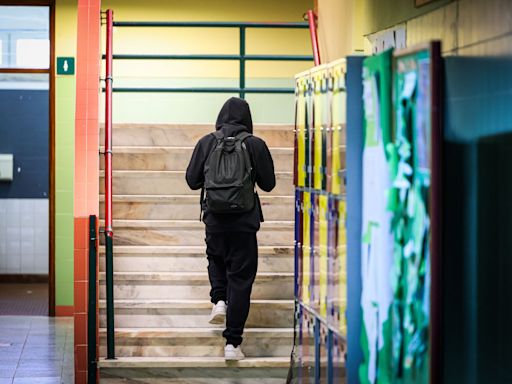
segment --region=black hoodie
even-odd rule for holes
[[[258,231],[263,220],[259,198],[252,212],[233,214],[213,214],[205,211],[203,217],[207,232],[226,232],[231,231],[254,232]],[[240,98],[232,97],[225,102],[218,115],[215,127],[227,136],[234,136],[240,132],[245,131],[253,133],[253,127],[251,115],[248,103]],[[273,161],[267,146],[263,140],[255,136],[251,136],[244,140],[251,158],[251,164],[253,168],[255,181],[259,188],[266,192],[270,192],[276,185]],[[210,133],[199,140],[193,152],[186,174],[186,180],[190,188],[194,190],[202,188],[204,183],[204,164],[209,154],[214,148],[216,141],[215,135]]]

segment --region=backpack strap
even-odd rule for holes
[[[200,223],[202,221],[203,213],[203,203],[205,191],[205,189],[204,184],[202,188],[201,187],[200,200],[200,214],[199,219]]]
[[[246,138],[253,136],[252,134],[246,131],[242,131],[236,135],[236,138],[240,140],[241,141],[242,151],[244,155],[247,169],[247,171],[251,176],[251,178],[253,178],[253,174],[252,172],[253,168],[249,153],[244,142]],[[254,179],[253,182],[254,184]]]
[[[252,134],[246,131],[242,131],[236,135],[236,138],[240,139],[242,143],[243,141],[249,137],[253,135]]]

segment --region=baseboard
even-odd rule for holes
[[[55,316],[58,317],[70,317],[74,316],[74,306],[58,306],[58,304],[55,308]]]
[[[37,274],[0,274],[0,283],[10,283],[25,284],[48,283],[49,279],[49,275]]]

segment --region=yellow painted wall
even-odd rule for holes
[[[74,155],[75,105],[76,94],[75,75],[69,75],[63,76],[57,75],[55,81],[55,201],[55,257],[56,279],[56,306],[73,306],[74,278],[73,256],[74,244],[74,215],[73,211]],[[57,0],[55,16],[55,56],[76,57],[77,33],[76,1],[68,0]]]
[[[313,0],[218,0],[214,1],[208,0],[148,0],[144,1],[126,0],[106,0],[102,2],[102,9],[114,9],[114,19],[120,21],[221,21],[260,22],[271,21],[292,22],[303,21],[303,14],[313,7]],[[238,61],[126,61],[116,60],[114,64],[114,86],[157,87],[238,87],[239,66]],[[128,54],[239,54],[239,29],[151,28],[114,28],[114,52]],[[231,94],[156,94],[129,93],[125,94],[114,94],[113,112],[114,122],[123,123],[145,122],[150,123],[208,123],[214,121],[221,105]],[[309,30],[257,29],[247,29],[246,54],[289,54],[312,55]],[[294,88],[293,75],[312,66],[312,62],[248,62],[246,64],[246,87],[281,87]],[[294,95],[247,95],[255,122],[293,123]],[[104,28],[101,36],[104,41]]]
[[[171,0],[167,1],[155,0],[140,1],[128,0],[107,0],[102,3],[102,9],[113,8],[115,20],[162,21],[302,21],[304,12],[312,7],[312,0],[284,0],[280,1],[266,0],[253,1],[245,0],[197,0],[191,1]],[[239,33],[237,29],[153,28],[115,28],[115,53],[190,54],[237,54],[239,50]],[[209,62],[185,61],[169,61],[161,62],[149,61],[139,62],[117,61],[115,68],[117,77],[184,77],[209,77],[220,78],[238,77],[238,63],[213,61]],[[308,30],[274,30],[247,29],[246,54],[312,54]],[[280,63],[271,67],[257,63],[251,63],[248,67],[248,77],[273,78],[292,77],[296,73],[309,67],[310,63]]]

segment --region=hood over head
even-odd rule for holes
[[[226,101],[219,112],[216,123],[216,130],[224,129],[228,135],[232,135],[242,131],[248,131],[249,133],[253,133],[253,127],[251,114],[249,106],[245,100],[236,97],[232,97]]]

